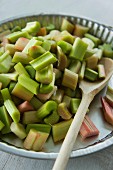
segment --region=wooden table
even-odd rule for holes
[[[89,18],[91,18],[105,24],[113,26],[113,1],[111,0],[104,1],[102,0],[78,0],[80,1],[74,0],[59,0],[61,1],[55,0],[40,0],[42,1],[36,0],[31,1],[29,0],[0,0],[0,20],[24,14],[28,14],[47,13],[61,13],[73,15],[82,16]],[[96,153],[87,156],[81,157],[74,159],[70,159],[69,163],[68,164],[67,170],[112,170],[113,168],[113,146]],[[54,162],[53,160],[35,160],[21,157],[2,152],[0,150],[0,170],[48,170],[52,169],[52,166]]]

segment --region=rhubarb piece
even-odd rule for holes
[[[30,101],[34,94],[21,85],[22,84],[17,83],[11,93],[21,99],[25,100]]]
[[[84,60],[81,66],[81,68],[79,72],[79,79],[82,80],[84,79],[85,70],[86,66],[86,62]]]
[[[96,50],[92,49],[87,49],[84,56],[84,60],[92,56],[96,53]],[[96,55],[95,54],[95,56],[96,56]],[[98,59],[98,56],[97,57]]]
[[[10,73],[1,73],[0,75],[4,77],[8,78],[13,81],[17,81],[18,75],[18,73],[17,72],[14,72]]]
[[[51,83],[49,84],[41,84],[40,86],[39,93],[45,94],[49,93],[54,89],[55,77],[55,73],[53,73],[53,79]]]
[[[103,50],[102,49],[94,48],[93,51],[96,52],[92,55],[98,58],[100,60],[102,58],[103,54]]]
[[[4,104],[6,108],[6,109],[11,117],[15,123],[18,123],[20,120],[20,112],[19,111],[12,100],[8,99],[6,100],[5,100]]]
[[[37,131],[35,129],[31,129],[28,134],[25,140],[24,139],[24,144],[23,144],[25,149],[29,149],[28,150],[32,149],[32,147],[37,135]]]
[[[75,93],[74,97],[77,98],[81,99],[82,97],[82,92],[80,88],[78,86],[75,91]]]
[[[86,64],[88,68],[96,70],[97,68],[98,61],[98,57],[94,56],[92,56],[86,59]]]
[[[43,104],[39,99],[34,96],[33,96],[31,100],[30,101],[31,106],[32,105],[35,110],[39,109]]]
[[[3,123],[5,125],[2,130],[1,133],[3,134],[10,133],[11,129],[10,131],[10,125],[11,123],[10,118],[6,109],[3,105],[1,108],[0,106],[0,119]]]
[[[16,84],[16,82],[11,81],[9,85],[9,92],[11,93],[14,88]]]
[[[53,111],[57,109],[57,103],[54,101],[50,100],[48,101],[41,106],[37,111],[37,117],[42,120],[44,118],[47,116]]]
[[[13,122],[12,123],[10,127],[11,131],[17,136],[21,139],[24,139],[26,136],[26,132],[24,127],[21,123],[17,123]]]
[[[18,110],[22,113],[29,111],[33,111],[34,109],[32,105],[27,101],[24,101],[24,102],[17,106]]]
[[[58,106],[58,112],[62,119],[67,120],[69,120],[72,116],[68,109],[67,108],[66,103],[60,103]]]
[[[41,151],[49,135],[48,133],[41,132],[37,131],[37,135],[33,144],[32,149],[35,151]]]
[[[111,106],[113,107],[113,90],[109,85],[107,88],[105,99],[106,97],[106,100],[110,105]]]
[[[91,39],[94,43],[96,48],[101,42],[102,41],[98,38],[90,34],[86,33],[85,36],[85,37]]]
[[[53,68],[53,72],[55,73],[55,80],[56,80],[62,77],[62,73],[59,69]]]
[[[48,34],[48,38],[57,42],[58,41],[60,41],[62,36],[61,37],[61,32],[57,30],[53,30]],[[71,34],[70,33],[70,35],[71,35]]]
[[[0,47],[0,56],[2,56],[4,54],[5,50],[5,48],[4,47]]]
[[[95,71],[91,69],[87,68],[85,70],[85,76],[84,74],[85,78],[86,78],[91,81],[93,81],[97,80],[98,76],[98,73]]]
[[[13,95],[11,95],[12,99],[16,106],[20,105],[23,101],[23,100]]]
[[[5,88],[1,90],[1,93],[4,101],[7,101],[5,100],[9,99],[11,100],[11,96],[9,92],[9,89],[7,88]]]
[[[50,135],[51,127],[52,126],[45,124],[28,124],[26,128],[26,133],[28,134],[30,130],[30,129],[34,129],[41,132],[49,133]]]
[[[75,114],[77,111],[81,101],[81,99],[76,98],[72,98],[70,102],[70,107],[71,113]]]
[[[51,47],[51,43],[47,40],[44,40],[44,43],[43,41],[41,45],[46,51],[50,51]]]
[[[59,121],[60,117],[58,113],[56,112],[58,111],[52,111],[54,112],[50,114],[52,115],[50,115],[44,119],[44,121],[46,124],[50,124],[51,125],[55,124]]]
[[[46,67],[51,64],[52,64],[58,60],[48,51],[39,57],[31,61],[30,63],[35,70],[37,70],[37,71],[42,69]]]
[[[66,95],[64,95],[63,98],[62,102],[66,104],[67,108],[71,107],[70,106],[71,97],[70,97]]]
[[[88,45],[87,49],[91,49],[94,48],[95,44],[94,43],[91,39],[87,38],[82,38],[82,41],[86,43],[87,45],[88,43]]]
[[[23,50],[28,43],[29,41],[29,39],[22,37],[21,37],[16,41],[15,45],[15,49],[21,51]]]
[[[62,40],[67,42],[71,44],[73,44],[75,39],[76,38],[67,31],[65,29],[63,32],[62,30],[60,37],[59,35],[59,40],[58,41]]]
[[[10,44],[6,44],[5,49],[5,50],[10,52],[9,53],[12,57],[16,51],[15,46],[16,45]]]
[[[19,31],[15,32],[14,32],[6,36],[6,37],[11,43],[15,43],[18,39],[22,37],[29,38],[29,35],[27,31],[23,32]]]
[[[27,23],[25,28],[22,29],[22,31],[26,31],[31,34],[36,35],[40,29],[40,23],[37,21],[32,21],[34,22],[29,22]]]
[[[47,40],[50,42],[51,46],[50,52],[55,53],[57,52],[57,43],[56,42],[52,40]]]
[[[62,82],[62,86],[63,85],[70,88],[70,89],[75,90],[78,82],[78,74],[74,73],[71,71],[67,69],[66,70],[65,68]]]
[[[61,31],[67,30],[69,33],[72,33],[74,29],[74,25],[70,22],[64,18],[61,25]]]
[[[2,84],[2,88],[6,88],[10,82],[11,80],[7,77],[3,75],[0,74],[0,81]]]
[[[78,60],[73,60],[75,61],[72,60],[71,64],[70,64],[68,69],[73,72],[76,73],[78,73],[81,67],[81,62]]]
[[[36,46],[31,46],[28,51],[28,53],[31,57],[35,59],[36,58],[45,53],[46,51],[44,48],[38,45],[34,45]]]
[[[101,79],[105,78],[105,70],[104,65],[100,64],[97,65],[99,77]]]
[[[89,137],[96,136],[100,135],[99,134],[99,131],[93,123],[88,116],[85,116],[85,117],[80,129],[80,134],[83,139],[85,139]]]
[[[69,43],[62,40],[60,41],[58,41],[57,44],[62,50],[64,52],[62,53],[69,54],[70,50],[71,52],[72,45]]]
[[[21,27],[20,26],[16,26],[10,31],[13,32],[21,31]]]
[[[23,64],[29,64],[29,63],[33,58],[29,56],[22,52],[15,52],[14,56],[13,57],[12,62],[16,63],[21,62]]]
[[[78,37],[83,37],[85,33],[86,33],[90,30],[89,29],[88,27],[77,24],[75,26],[74,33],[73,34]]]
[[[7,51],[2,55],[0,57],[0,73],[7,73],[9,70],[11,66],[12,57],[9,55],[9,51]]]
[[[18,81],[21,85],[34,94],[38,94],[39,84],[35,81],[30,78],[24,74],[21,74],[18,79]]]
[[[31,65],[27,65],[26,67],[25,65],[25,68],[28,73],[33,80],[35,77],[36,71]]]
[[[55,30],[55,25],[54,24],[50,24],[46,26],[47,32],[51,32],[49,31]]]
[[[53,65],[51,64],[46,67],[38,71],[36,71],[35,79],[39,82],[44,84],[48,84],[52,82],[53,78]]]
[[[5,125],[4,124],[0,119],[0,132],[2,130]]]
[[[29,77],[29,74],[28,73],[22,64],[20,63],[21,62],[17,63],[14,67],[16,71],[19,75],[24,74]]]
[[[46,27],[42,27],[42,29],[41,27],[37,34],[37,36],[43,36],[47,35],[47,28]]]
[[[65,95],[69,96],[70,97],[74,97],[76,92],[76,90],[73,90],[67,87],[63,87],[63,88]]]
[[[103,48],[102,47],[103,53],[103,54],[105,57],[112,58],[113,60],[113,50],[111,45],[109,44],[104,43],[102,46]]]
[[[0,41],[3,41],[3,38],[11,33],[11,31],[9,30],[5,30],[7,31],[2,31],[4,32],[0,33]]]
[[[67,66],[67,59],[66,55],[62,52],[62,49],[58,46],[57,45],[57,50],[58,62],[58,66],[57,66],[59,70],[63,71]]]
[[[83,61],[84,56],[87,49],[88,45],[84,42],[78,37],[77,37],[74,42],[73,47],[72,45],[72,49],[69,55],[71,57],[69,58],[77,59],[81,61]]]
[[[51,98],[53,100],[57,102],[58,104],[61,103],[64,93],[64,90],[60,89],[57,89],[55,92],[55,94],[54,92]]]
[[[41,122],[40,119],[37,118],[36,111],[27,111],[23,113],[23,119],[22,120],[23,124],[28,124],[37,123]]]
[[[54,142],[57,142],[65,138],[66,135],[71,124],[73,119],[69,119],[71,120],[63,121],[61,122],[53,125],[52,128],[52,134]]]

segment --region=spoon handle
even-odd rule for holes
[[[66,166],[68,162],[69,157],[75,143],[75,141],[79,132],[81,126],[83,121],[88,108],[90,104],[94,97],[94,95],[90,94],[83,94],[82,100],[79,107],[77,112],[74,117],[73,121],[69,129],[64,141],[62,145],[59,153],[52,170],[65,170]]]

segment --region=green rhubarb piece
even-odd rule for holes
[[[97,80],[98,76],[98,73],[95,71],[91,69],[87,68],[85,70],[85,75],[84,73],[85,78],[86,78],[91,81],[93,81]]]
[[[35,70],[37,70],[37,71],[42,69],[46,67],[51,64],[52,64],[58,60],[48,51],[39,57],[31,61],[30,63]]]
[[[58,65],[57,66],[59,70],[63,71],[67,66],[67,58],[65,54],[64,54],[62,50],[58,45],[57,48],[57,53],[58,61]]]
[[[15,123],[19,122],[20,120],[20,112],[19,111],[12,100],[8,99],[6,100],[5,100],[4,104],[6,108],[6,109],[11,117]]]
[[[75,61],[72,60],[71,64],[70,64],[68,69],[73,72],[76,73],[78,73],[81,67],[81,62],[78,60],[73,60]]]
[[[30,130],[31,129],[35,129],[35,130],[43,132],[48,133],[50,134],[51,128],[51,126],[46,124],[28,124],[26,128],[26,133],[28,134]]]
[[[11,81],[8,77],[4,77],[6,76],[0,74],[0,81],[2,84],[2,88],[6,88],[10,82]]]
[[[2,130],[1,133],[3,134],[10,133],[11,132],[10,127],[11,122],[10,119],[9,115],[5,107],[3,106],[1,107],[0,108],[0,119],[3,123],[5,125]]]
[[[12,32],[8,29],[9,30],[3,31],[0,33],[0,41],[2,42],[4,37],[5,37],[11,33]]]
[[[81,101],[81,99],[76,98],[72,98],[70,102],[70,107],[71,113],[75,114],[77,111]]]
[[[65,95],[69,96],[70,97],[74,97],[76,92],[76,90],[73,90],[67,87],[63,87],[63,88]]]
[[[86,52],[88,45],[84,42],[78,37],[77,37],[74,42],[73,47],[72,45],[72,49],[69,55],[71,57],[69,58],[77,59],[81,61],[83,61],[84,56]]]
[[[12,123],[10,127],[11,131],[17,136],[21,139],[24,139],[26,136],[27,135],[24,127],[21,123],[17,123],[13,122]]]
[[[12,57],[16,51],[15,46],[14,44],[6,44],[5,49],[5,50],[10,52],[9,53]]]
[[[29,22],[27,23],[25,28],[22,29],[22,31],[26,31],[31,34],[36,35],[40,29],[40,27],[41,27],[39,22],[37,21],[32,21],[34,22]]]
[[[42,120],[44,118],[50,114],[51,114],[51,112],[57,109],[57,103],[54,101],[50,100],[48,101],[41,106],[37,111],[37,117]]]
[[[51,125],[55,124],[59,121],[60,117],[58,113],[56,112],[58,111],[52,111],[54,112],[50,114],[52,115],[50,115],[44,119],[44,121],[46,124],[50,124]]]
[[[63,86],[68,87],[73,90],[75,90],[78,82],[78,74],[75,73],[67,69],[65,69],[64,72],[62,83]]]
[[[57,102],[58,104],[61,103],[64,93],[64,90],[60,89],[57,89],[55,93],[54,92],[51,98],[53,100]]]
[[[103,46],[103,54],[105,57],[112,58],[113,60],[113,50],[111,45],[109,44],[104,43]]]
[[[52,82],[53,78],[53,65],[51,64],[46,67],[38,71],[36,71],[35,79],[39,82],[44,84],[48,84]]]
[[[55,25],[54,24],[50,24],[46,26],[47,32],[51,32],[49,31],[55,30]]]
[[[66,41],[67,42],[71,44],[73,44],[75,39],[76,38],[67,31],[65,30],[61,32],[61,36],[60,40]]]
[[[34,94],[38,94],[39,84],[40,83],[38,83],[29,77],[24,74],[21,74],[18,79],[18,81],[21,85]]]
[[[85,36],[85,37],[91,39],[94,43],[96,48],[101,42],[102,41],[98,38],[90,34],[86,33]]]
[[[67,108],[71,107],[70,106],[71,97],[70,97],[66,95],[64,95],[63,98],[62,102],[66,104]]]
[[[87,45],[88,43],[88,45],[87,49],[91,49],[94,48],[95,44],[94,43],[91,39],[85,37],[81,39],[83,40],[82,41],[86,43]]]
[[[5,48],[4,47],[0,47],[0,56],[2,56],[4,54],[5,50]]]
[[[31,106],[32,105],[35,110],[38,110],[43,104],[39,99],[34,96],[33,96],[31,100],[30,101]]]
[[[10,73],[1,73],[0,75],[4,77],[8,78],[13,81],[17,81],[18,75],[18,73],[17,72],[14,72]]]
[[[28,111],[23,113],[22,123],[25,124],[29,124],[36,123],[40,122],[40,119],[37,118],[36,111]]]
[[[52,131],[53,141],[56,142],[57,142],[65,138],[66,135],[71,124],[73,119],[69,119],[71,120],[66,120],[56,124],[52,126]]]
[[[4,101],[7,101],[5,100],[9,99],[11,100],[11,96],[9,92],[9,89],[7,88],[5,88],[1,90],[1,93]]]
[[[6,37],[11,43],[15,43],[18,39],[18,38],[22,37],[29,38],[29,35],[27,31],[22,32],[20,31],[16,31],[18,32],[14,32],[6,36]]]
[[[25,65],[25,68],[28,73],[33,80],[35,77],[36,71],[31,65],[27,65],[26,67]]]
[[[67,30],[69,33],[72,33],[74,29],[74,25],[70,22],[64,18],[61,25],[61,31]]]
[[[44,41],[44,43],[43,41],[41,45],[46,51],[50,51],[51,47],[51,43],[47,40]]]
[[[88,32],[89,30],[89,28],[88,27],[77,24],[75,26],[74,33],[73,34],[78,37],[84,37],[84,34]]]
[[[10,134],[6,134],[1,137],[2,141],[3,141],[11,145],[15,146],[19,148],[23,148],[23,140],[19,139],[17,136],[12,133],[8,133]]]
[[[31,100],[34,94],[21,85],[22,84],[17,83],[11,93],[12,94],[17,97],[24,100],[29,101]]]
[[[61,118],[65,120],[69,120],[72,116],[68,109],[67,108],[66,103],[60,103],[58,106],[58,113],[61,117]]]
[[[53,68],[53,72],[55,73],[55,80],[56,80],[62,77],[62,73],[59,69]]]
[[[99,78],[105,78],[105,70],[104,65],[100,64],[97,65]]]
[[[80,71],[79,72],[79,79],[82,80],[84,79],[84,75],[86,66],[86,62],[84,61],[83,60]]]
[[[49,93],[54,89],[55,77],[55,73],[53,73],[53,79],[51,83],[49,84],[41,84],[40,86],[39,93],[45,94]]]
[[[21,27],[20,26],[16,26],[10,31],[13,32],[21,31]]]
[[[4,124],[0,119],[0,132],[2,130],[5,125]]]
[[[36,138],[33,144],[32,149],[35,151],[41,151],[49,135],[48,133],[40,132],[38,130]]]
[[[70,50],[71,52],[72,45],[69,43],[62,40],[60,41],[58,41],[57,44],[62,50],[64,52],[62,53],[69,54]]]
[[[9,85],[9,92],[11,93],[14,88],[16,84],[16,82],[11,81]]]
[[[38,45],[34,45],[36,46],[31,46],[28,50],[28,54],[33,58],[35,59],[36,58],[45,53],[46,51],[44,48]]]
[[[108,103],[113,107],[113,88],[112,88],[109,86],[108,85],[105,97]]]
[[[101,49],[95,48],[93,49],[95,53],[92,55],[95,56],[100,60],[102,58],[103,54],[103,50]]]
[[[29,49],[33,46],[40,45],[42,43],[34,38],[32,38],[27,44],[23,50],[22,52],[28,54],[29,54]]]
[[[29,64],[29,63],[33,58],[23,52],[15,52],[15,53],[13,57],[12,62],[16,63],[21,62],[23,64]]]
[[[0,73],[7,73],[9,70],[11,66],[12,57],[9,55],[9,51],[7,51],[2,55],[0,57]]]
[[[28,73],[22,64],[20,63],[21,62],[17,63],[14,67],[16,71],[19,75],[24,74],[29,77],[29,74]]]
[[[98,59],[98,57],[97,57],[93,55],[93,56],[90,57],[86,59],[86,64],[88,68],[95,70],[97,69]]]
[[[52,40],[47,40],[50,42],[51,46],[50,52],[55,53],[57,52],[57,43],[56,42]]]
[[[84,59],[86,59],[90,57],[95,54],[95,50],[93,49],[87,49],[84,56]]]

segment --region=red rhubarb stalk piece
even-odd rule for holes
[[[20,50],[18,51],[23,51],[23,50],[28,43],[29,41],[29,39],[22,37],[18,39],[15,44],[15,49]]]
[[[34,109],[32,105],[27,101],[24,102],[17,106],[19,107],[17,107],[18,109],[21,113],[29,111],[33,111]]]

